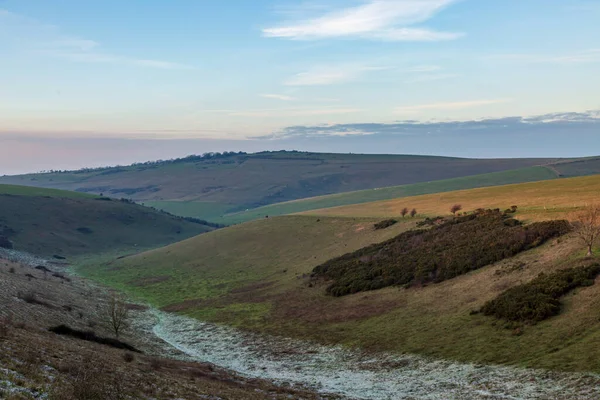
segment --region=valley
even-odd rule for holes
[[[139,334],[126,340],[140,347],[157,340],[149,354],[182,362],[210,362],[224,370],[218,374],[240,374],[245,379],[260,379],[266,390],[272,384],[303,392],[297,397],[387,398],[396,393],[419,397],[426,391],[431,398],[502,398],[515,395],[519,398],[558,398],[567,389],[585,399],[597,397],[600,345],[600,288],[593,259],[586,259],[584,248],[565,221],[594,201],[600,187],[600,174],[410,196],[374,202],[359,202],[287,215],[265,217],[227,227],[168,214],[132,202],[78,192],[0,185],[3,208],[0,219],[13,250],[3,252],[27,252],[41,257],[9,265],[46,263],[85,279],[88,295],[101,296],[108,288],[127,294],[133,303],[140,305],[132,326]],[[550,303],[559,307],[539,320],[504,319],[482,311],[505,293],[535,281],[542,272],[551,278],[587,265],[580,284],[563,288]],[[393,261],[377,264],[357,276],[358,266],[390,255],[402,242],[419,244],[424,239],[425,248],[413,254],[434,251],[427,239],[439,244],[435,262],[420,258],[427,275],[415,275],[415,281],[390,281],[389,276],[407,268]],[[65,295],[48,293],[46,279],[35,279],[39,301],[51,305]],[[346,273],[322,276],[318,272],[322,265],[335,265],[336,257],[349,262]],[[512,251],[522,235],[538,226],[551,228],[543,239],[532,236]],[[490,243],[467,240],[469,229],[488,230]],[[344,278],[349,291],[331,292],[337,276]],[[443,259],[459,271],[438,279],[443,273]],[[469,252],[487,247],[486,258]],[[461,205],[457,217],[450,214],[451,205]],[[454,246],[464,249],[460,256],[448,251]],[[163,380],[172,372],[153,370]],[[477,257],[476,267],[468,266],[468,257]],[[77,327],[86,322],[69,319],[70,326]],[[389,284],[375,283],[381,273]],[[304,201],[323,205],[321,197]],[[402,209],[415,209],[414,215],[403,215]],[[429,233],[420,240],[414,229]],[[235,396],[243,397],[247,388],[241,387]],[[407,247],[399,260],[410,259]],[[184,368],[182,364],[170,364],[169,369]],[[474,225],[462,233],[458,227]],[[516,242],[510,242],[508,232],[512,232]],[[499,230],[504,241],[496,242]],[[389,381],[403,382],[389,387]],[[437,230],[447,236],[435,237]],[[8,296],[4,304],[15,302]],[[38,323],[49,325],[43,317]]]
[[[263,219],[219,230],[160,249],[100,264],[79,265],[78,269],[84,275],[123,290],[166,311],[258,332],[312,340],[325,344],[339,344],[377,351],[393,351],[445,358],[465,362],[479,362],[570,371],[600,371],[595,343],[600,339],[597,309],[599,285],[577,289],[561,299],[563,304],[561,314],[536,324],[508,324],[473,312],[509,288],[532,280],[542,272],[548,273],[576,266],[586,254],[575,236],[568,234],[528,251],[443,282],[406,289],[393,287],[335,298],[326,294],[326,286],[310,279],[315,267],[333,258],[394,237],[415,227],[417,222],[428,216],[449,215],[449,206],[459,201],[467,211],[488,205],[505,208],[513,204],[520,204],[514,218],[530,221],[564,218],[590,201],[598,190],[599,176],[586,177],[455,192],[315,211],[308,214]],[[417,218],[399,217],[401,207],[416,205],[420,210]],[[372,225],[384,218],[395,217],[399,222],[386,229],[375,230]],[[542,197],[546,206],[539,206]]]

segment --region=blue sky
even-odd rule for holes
[[[600,79],[597,72],[600,65],[600,0],[257,0],[132,0],[128,1],[22,0],[0,0],[0,136],[7,156],[14,154],[7,145],[34,138],[49,140],[113,139],[162,140],[197,140],[198,152],[216,142],[254,149],[256,140],[280,142],[263,144],[264,148],[300,147],[299,139],[286,138],[290,131],[306,133],[305,137],[318,137],[308,148],[326,144],[319,135],[340,138],[328,151],[352,142],[347,137],[369,135],[372,142],[382,137],[380,130],[364,130],[364,123],[389,124],[409,120],[424,123],[541,115],[560,112],[583,112],[600,109]],[[390,145],[372,146],[373,151],[385,151]],[[446,148],[445,153],[464,153],[463,149]],[[573,150],[577,154],[589,151],[589,145]],[[425,149],[429,139],[416,140]],[[417,146],[405,151],[424,152]],[[549,149],[559,154],[560,147]],[[0,167],[13,172],[4,163]]]

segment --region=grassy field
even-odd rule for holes
[[[118,198],[125,197],[140,202],[154,201],[201,202],[198,216],[221,216],[225,212],[232,213],[276,203],[329,194],[433,181],[525,168],[554,163],[561,160],[553,159],[469,159],[431,156],[339,154],[292,152],[265,152],[252,154],[235,154],[207,158],[195,157],[179,160],[100,169],[0,177],[0,183],[55,188],[99,194]],[[211,204],[220,205],[214,210],[209,209]]]
[[[550,219],[563,216],[580,207],[599,201],[600,187],[600,175],[546,181],[475,189],[419,196],[355,205],[308,211],[306,214],[328,216],[355,216],[379,218],[391,216],[399,216],[403,207],[417,208],[420,215],[428,216],[449,214],[450,207],[454,204],[461,204],[464,210],[474,210],[478,208],[499,208],[504,209],[512,205],[517,205],[519,209],[518,217],[531,220]]]
[[[563,311],[559,316],[518,330],[492,318],[469,313],[512,286],[529,281],[539,274],[574,265],[584,254],[582,246],[572,237],[555,240],[539,248],[442,283],[409,289],[391,288],[336,298],[325,295],[325,286],[311,284],[308,275],[314,267],[331,258],[392,237],[414,226],[418,218],[405,220],[387,229],[374,231],[373,224],[384,216],[395,216],[402,205],[421,207],[427,214],[448,213],[447,208],[454,202],[462,203],[467,211],[473,207],[520,205],[519,218],[530,220],[564,216],[571,210],[595,199],[600,190],[600,176],[596,176],[455,192],[317,211],[314,215],[285,216],[258,220],[216,231],[163,248],[118,260],[82,264],[77,268],[85,275],[128,292],[163,309],[207,320],[253,330],[369,349],[416,353],[465,361],[505,364],[576,371],[600,371],[600,285],[579,289],[562,299]]]
[[[44,256],[57,256],[68,257],[131,249],[146,249],[179,241],[212,230],[207,226],[190,222],[138,205],[120,201],[103,199],[90,195],[54,190],[0,185],[0,235],[8,238],[16,249]]]
[[[28,186],[8,185],[0,185],[0,195],[7,195],[36,197],[40,197],[47,196],[45,197],[65,198],[78,199],[83,198],[88,199],[97,197],[96,195],[55,189],[41,188]]]
[[[187,217],[192,217],[219,223],[223,223],[225,215],[231,206],[218,203],[210,202],[186,201],[144,201],[141,204],[163,210],[176,215]]]
[[[214,216],[216,222],[229,225],[266,217],[290,214],[325,208],[356,204],[428,194],[437,193],[467,189],[555,179],[557,176],[555,172],[545,167],[532,167],[521,169],[477,175],[437,181],[349,192],[279,203],[233,214]],[[156,206],[178,215],[192,216],[196,213],[201,214],[205,203],[199,203],[197,212],[194,203],[186,203],[186,207],[180,207],[173,203],[166,202]]]

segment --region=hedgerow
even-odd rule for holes
[[[560,298],[577,287],[592,286],[595,278],[600,274],[600,264],[595,262],[590,265],[585,265],[573,268],[560,270],[550,274],[541,274],[531,282],[510,288],[494,299],[486,303],[481,310],[484,315],[493,316],[499,319],[521,322],[537,322],[559,314],[561,305]]]
[[[512,256],[540,245],[550,239],[567,233],[570,229],[569,223],[563,220],[540,222],[525,226],[497,210],[482,210],[475,213],[446,220],[435,220],[440,222],[429,229],[419,229],[406,232],[388,241],[370,246],[328,261],[314,269],[312,275],[314,279],[322,278],[333,281],[326,290],[332,296],[341,296],[362,291],[373,290],[395,285],[409,286],[441,282]]]

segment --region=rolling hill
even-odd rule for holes
[[[50,189],[5,185],[0,185],[0,236],[10,241],[15,249],[25,251],[42,256],[68,257],[132,249],[146,249],[171,243],[213,230],[210,226],[185,220],[181,218],[125,201],[115,200],[88,194]]]
[[[249,154],[241,153],[211,154],[180,159],[106,168],[1,177],[0,183],[45,187],[99,194],[117,198],[124,197],[163,208],[169,211],[214,221],[224,215],[281,202],[337,193],[419,183],[542,166],[545,171],[525,172],[521,179],[530,179],[525,176],[531,174],[535,180],[564,175],[600,172],[600,162],[590,163],[590,159],[582,159],[576,168],[571,166],[571,160],[561,159],[471,159],[429,156],[338,154],[293,152],[280,151]]]
[[[562,297],[559,315],[534,324],[516,325],[477,313],[482,306],[510,289],[534,280],[542,272],[549,274],[578,265],[585,252],[575,237],[569,235],[549,241],[538,247],[442,282],[407,288],[392,287],[338,297],[328,295],[324,284],[310,278],[314,268],[334,258],[395,237],[412,228],[427,215],[449,214],[450,204],[461,203],[466,211],[481,207],[502,207],[519,206],[516,217],[526,221],[564,218],[572,211],[596,199],[600,189],[600,175],[452,192],[314,211],[307,215],[284,216],[258,220],[222,229],[162,248],[109,262],[80,264],[79,270],[87,276],[126,291],[165,310],[247,329],[370,349],[415,353],[472,362],[497,363],[575,371],[600,371],[600,284],[579,288]],[[404,218],[387,229],[374,229],[374,222],[398,215],[398,208],[405,205],[420,208],[420,215],[414,218]]]
[[[367,203],[382,200],[387,200],[420,195],[445,192],[483,187],[499,186],[503,185],[557,179],[557,173],[546,167],[529,167],[520,169],[469,176],[436,181],[340,193],[279,203],[239,212],[224,215],[213,220],[219,223],[229,225],[261,218],[298,213],[307,211],[340,206]],[[201,203],[191,202],[147,202],[146,204],[180,215],[195,217],[203,213],[198,208]]]
[[[448,214],[450,207],[454,204],[461,204],[464,210],[474,210],[478,208],[505,208],[512,205],[519,205],[518,217],[522,219],[535,220],[548,219],[564,216],[579,207],[598,202],[598,196],[600,192],[600,175],[587,176],[529,183],[480,188],[381,201],[369,203],[336,207],[325,209],[308,211],[303,214],[325,216],[356,216],[378,218],[393,216],[399,216],[403,207],[416,208],[421,215],[431,216]]]

